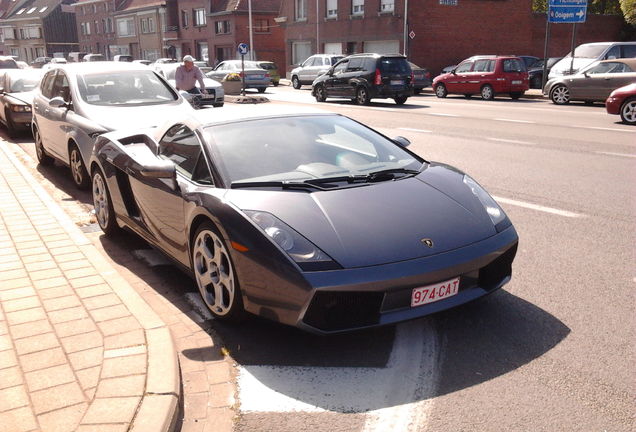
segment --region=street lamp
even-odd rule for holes
[[[249,34],[250,60],[254,61],[254,51],[253,36],[252,15],[252,11],[251,0],[248,0],[248,8],[249,30]]]

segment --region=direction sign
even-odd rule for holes
[[[238,46],[238,53],[242,55],[246,55],[248,53],[249,49],[249,48],[248,44],[244,43],[240,43]]]
[[[582,23],[586,21],[586,14],[587,6],[580,7],[560,6],[550,6],[548,16],[548,21],[554,23]]]
[[[549,6],[559,6],[580,7],[587,7],[588,0],[550,0],[549,2]]]

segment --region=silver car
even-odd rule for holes
[[[265,92],[266,88],[272,85],[271,78],[268,71],[259,67],[257,63],[253,61],[244,61],[245,81],[245,88],[256,88],[261,93]],[[224,79],[228,73],[235,73],[240,74],[242,71],[242,64],[241,60],[228,60],[220,63],[211,71],[206,74],[207,77],[220,81]]]
[[[222,107],[224,104],[224,89],[220,82],[208,77],[203,78],[204,83],[207,94],[196,95],[188,93],[184,91],[181,92],[182,96],[196,108],[207,106]],[[162,75],[176,90],[176,79],[175,81],[176,70],[182,63],[168,63],[155,65],[154,69]]]
[[[124,62],[86,62],[61,65],[46,72],[34,95],[32,130],[39,164],[50,164],[54,158],[70,166],[74,181],[79,188],[87,188],[90,184],[88,165],[96,137],[105,132],[144,126],[150,127],[159,125],[169,119],[192,114],[193,110],[189,103],[159,75],[145,66]]]
[[[314,80],[319,76],[325,73],[336,63],[344,57],[343,55],[323,54],[316,54],[308,58],[299,66],[293,69],[291,73],[291,78],[292,84],[295,89],[300,89],[302,85],[311,85]]]
[[[38,86],[43,73],[41,69],[6,69],[0,76],[0,101],[2,105],[0,112],[0,122],[4,123],[10,137],[15,137],[19,130],[29,130],[32,119],[31,106],[33,95],[33,90]]]

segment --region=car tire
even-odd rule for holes
[[[471,99],[472,95],[473,94],[464,94],[464,97],[467,99]]]
[[[34,142],[36,153],[36,155],[39,165],[45,166],[49,166],[53,163],[53,159],[51,156],[47,155],[45,151],[43,146],[41,137],[37,126],[34,126],[33,129]]]
[[[435,93],[438,98],[444,98],[446,97],[448,93],[446,88],[444,84],[437,84],[439,85],[435,86]]]
[[[399,97],[395,97],[394,100],[397,105],[402,105],[407,101],[408,97],[406,96],[397,96]]]
[[[626,99],[621,106],[620,111],[621,120],[625,123],[632,125],[636,125],[636,97],[631,97],[633,98]]]
[[[293,76],[292,79],[292,85],[294,89],[299,89],[301,88],[301,84],[297,76]]]
[[[78,188],[83,190],[88,188],[90,184],[90,179],[87,171],[84,165],[82,157],[78,147],[75,143],[71,143],[69,147],[69,164],[71,171],[72,177],[74,182]]]
[[[17,136],[18,132],[15,124],[13,120],[11,115],[11,111],[7,109],[5,109],[5,114],[7,133],[10,138],[14,138]]]
[[[493,100],[495,96],[495,94],[493,88],[489,84],[485,84],[481,89],[480,93],[483,100]]]
[[[116,217],[106,180],[100,168],[96,167],[93,171],[91,185],[92,183],[92,193],[95,216],[100,227],[106,236],[111,236],[120,230],[120,229],[116,221]]]
[[[356,91],[356,103],[359,105],[368,105],[370,101],[370,100],[367,88],[363,86],[359,86]]]
[[[325,102],[327,98],[326,90],[324,86],[322,85],[317,85],[315,89],[315,98],[317,102]]]
[[[204,222],[196,229],[190,249],[192,262],[192,268],[199,291],[204,302],[212,314],[216,319],[233,322],[240,321],[245,315],[240,288],[234,265],[226,245],[218,231],[212,223]]]
[[[276,87],[279,85],[279,82],[273,82],[273,86]]]
[[[217,103],[213,104],[213,107],[217,107],[217,108],[225,106],[224,105],[224,103]]]
[[[559,84],[551,88],[550,94],[550,98],[554,104],[561,105],[567,104],[570,102],[570,98],[569,89],[565,85]]]
[[[266,90],[266,88],[264,87],[259,87],[258,89],[258,93],[264,93]]]
[[[517,100],[521,98],[524,94],[524,92],[512,92],[511,91],[510,96],[513,100]]]

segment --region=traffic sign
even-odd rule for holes
[[[573,6],[580,7],[586,7],[587,5],[588,0],[550,0],[549,3],[550,6],[562,6],[575,7]]]
[[[549,0],[548,21],[556,23],[582,23],[586,21],[587,4],[587,0]]]
[[[240,43],[238,46],[238,53],[242,55],[246,55],[248,53],[249,49],[249,48],[248,44],[244,43]]]

